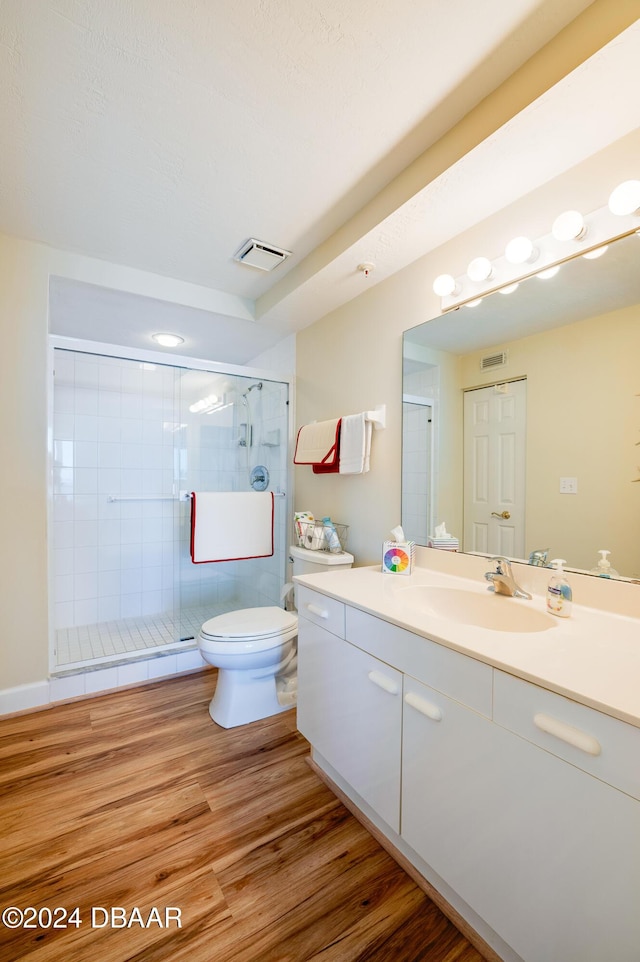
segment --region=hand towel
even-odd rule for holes
[[[191,561],[196,564],[272,556],[274,552],[273,523],[274,513],[273,492],[252,492],[193,492],[191,496]]]
[[[328,421],[316,422],[302,426],[298,432],[294,457],[294,464],[323,465],[328,468],[338,464],[341,419],[337,418]]]
[[[367,421],[364,413],[350,415],[342,418],[340,438],[340,451],[339,474],[359,474],[368,472],[370,465],[370,455],[372,423]]]

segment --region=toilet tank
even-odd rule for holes
[[[293,575],[318,574],[323,572],[351,568],[354,562],[354,556],[346,552],[333,553],[326,551],[316,550],[295,546],[291,546],[289,550],[293,565]]]

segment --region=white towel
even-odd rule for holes
[[[193,492],[191,512],[191,559],[194,564],[271,556],[274,552],[273,526],[274,506],[273,492]]]
[[[342,417],[340,441],[340,453],[339,474],[359,474],[368,472],[370,465],[370,455],[372,423],[366,420],[364,413]]]
[[[333,464],[337,460],[340,419],[335,419],[303,425],[298,432],[294,457],[294,464]]]

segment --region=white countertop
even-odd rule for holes
[[[431,585],[487,593],[486,582],[446,574],[426,568],[415,568],[411,576],[382,574],[380,565],[295,577],[296,582],[455,650],[636,726],[640,728],[640,619],[611,613],[574,604],[570,618],[554,618],[554,625],[549,630],[523,633],[491,630],[457,623],[408,606],[401,589],[416,585]],[[542,612],[546,610],[544,596],[535,596],[531,601],[505,597],[496,598],[496,604],[532,606]]]

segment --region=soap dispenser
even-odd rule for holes
[[[555,567],[554,573],[550,579],[547,590],[547,609],[550,613],[560,617],[569,617],[571,613],[572,601],[572,590],[562,566],[567,562],[563,559],[554,559],[550,564]]]
[[[610,554],[610,551],[602,549],[597,552],[601,557],[596,567],[592,568],[589,573],[604,578],[614,578],[619,577],[619,573],[614,569],[612,568],[607,556]]]

